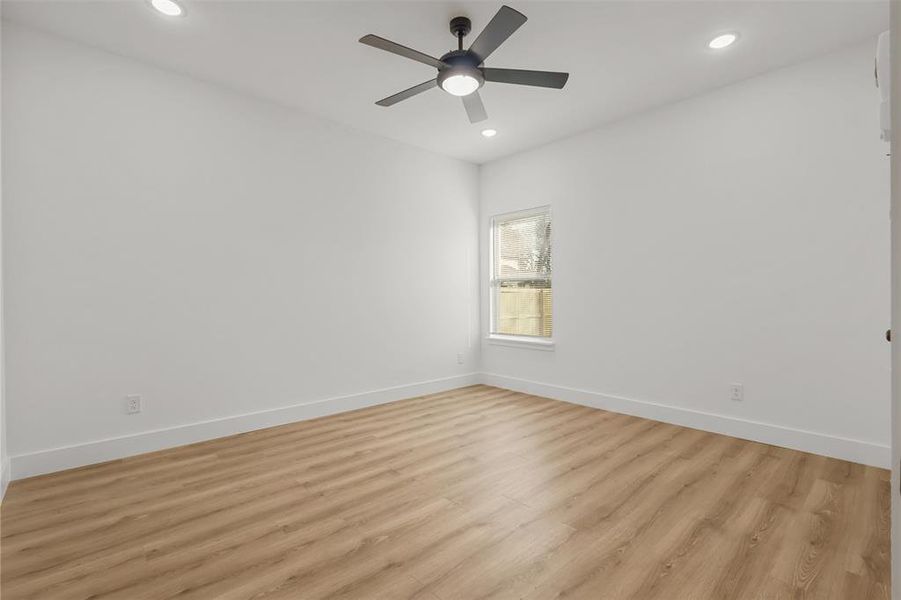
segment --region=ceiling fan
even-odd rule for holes
[[[432,66],[438,70],[437,77],[380,100],[375,104],[387,107],[436,87],[440,87],[449,94],[461,97],[470,122],[477,123],[488,118],[478,90],[486,81],[560,89],[564,87],[569,77],[569,73],[483,67],[484,61],[528,19],[523,14],[505,5],[495,15],[467,51],[463,49],[463,39],[471,30],[471,20],[465,17],[455,17],[450,22],[450,31],[458,39],[458,49],[436,58],[372,34],[366,35],[360,39],[361,43],[380,49]]]

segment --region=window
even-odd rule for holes
[[[491,220],[492,247],[491,292],[491,336],[515,336],[536,341],[548,341],[552,336],[551,233],[551,218],[549,206],[536,209],[497,216]]]

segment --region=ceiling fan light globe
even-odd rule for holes
[[[437,80],[440,87],[449,94],[459,97],[467,96],[477,91],[484,84],[484,78],[482,73],[477,67],[470,64],[454,64],[451,68],[440,71]],[[464,56],[468,60],[472,60],[468,57]]]
[[[479,87],[479,81],[470,75],[462,74],[457,75],[453,75],[443,80],[441,84],[442,88],[447,92],[455,96],[466,96],[476,91]]]

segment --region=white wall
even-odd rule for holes
[[[149,448],[137,443],[71,458],[44,451],[339,396],[439,379],[453,388],[478,366],[477,167],[359,132],[100,51],[3,24],[3,218],[7,330],[9,446],[15,477]],[[125,395],[142,394],[145,407],[140,415],[125,414]],[[380,394],[379,401],[435,388],[412,386]],[[159,445],[186,440],[154,434]]]
[[[481,365],[491,382],[756,439],[886,466],[889,460],[889,346],[882,337],[889,324],[889,162],[878,130],[878,95],[873,83],[874,40],[823,58],[781,70],[482,167],[482,322],[487,328],[488,218],[494,214],[550,203],[553,212],[555,353],[484,344]],[[745,402],[729,400],[729,384],[744,383]]]
[[[0,501],[2,501],[9,481],[10,473],[7,451],[5,396],[5,369],[4,346],[5,341],[3,311],[3,281],[2,231],[2,166],[0,166]],[[0,28],[0,63],[2,63],[2,28]],[[0,81],[0,113],[2,113],[2,81]],[[2,165],[2,148],[0,148],[0,165]]]
[[[892,514],[891,519],[892,536],[891,543],[892,575],[892,599],[901,600],[901,571],[901,492],[901,434],[901,348],[897,341],[901,326],[901,220],[894,218],[892,222],[892,326],[896,341],[892,348],[892,470],[891,493]],[[891,189],[893,215],[901,214],[901,155],[897,150],[901,145],[901,128],[896,124],[901,123],[901,83],[901,61],[893,60],[891,66],[892,121],[895,125],[892,130]],[[895,1],[890,4],[891,22],[891,57],[901,56],[901,2]]]

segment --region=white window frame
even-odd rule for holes
[[[551,276],[551,287],[552,307],[554,298],[553,275],[553,239],[554,235],[553,216],[550,205],[536,207],[507,213],[494,215],[489,220],[489,317],[488,332],[486,338],[489,343],[494,345],[544,350],[555,350],[555,339],[550,337],[500,334],[496,333],[497,313],[496,290],[498,282],[495,259],[497,223],[503,221],[519,219],[545,213],[549,216],[551,223],[551,232],[550,236],[552,269]],[[516,278],[502,278],[507,281]]]

